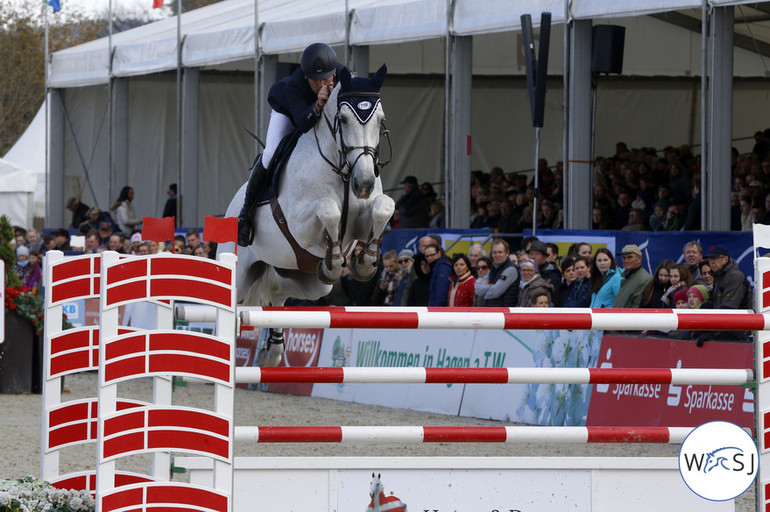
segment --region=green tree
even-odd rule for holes
[[[17,2],[0,2],[0,46],[3,50],[3,56],[0,60],[0,155],[5,154],[27,127],[43,102],[45,95],[44,63],[45,49],[45,0],[21,0]],[[53,52],[94,39],[104,32],[105,22],[87,18],[83,13],[73,10],[64,16],[48,14],[49,32],[49,51]]]

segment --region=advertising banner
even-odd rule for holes
[[[754,428],[753,405],[753,392],[737,386],[620,384],[596,385],[591,398],[586,425],[602,426],[695,426],[709,421],[720,420],[732,422],[743,427]],[[708,342],[700,349],[691,341],[605,335],[602,341],[598,367],[605,368],[753,368],[753,345],[721,342]]]
[[[380,367],[469,367],[471,363],[476,330],[433,330],[427,331],[407,330],[325,329],[318,362],[319,366]],[[313,396],[353,402],[456,415],[459,410],[463,392],[463,385],[429,384],[347,384],[316,384],[313,388]]]

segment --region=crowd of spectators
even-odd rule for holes
[[[451,258],[445,254],[440,236],[432,234],[420,238],[417,253],[408,249],[385,252],[381,271],[369,282],[358,282],[344,269],[342,281],[322,303],[334,305],[367,305],[476,307],[537,307],[750,309],[752,292],[747,279],[724,246],[713,246],[705,252],[697,241],[690,241],[682,247],[681,264],[676,264],[672,258],[662,261],[651,276],[645,269],[644,255],[637,245],[625,245],[616,255],[603,246],[595,250],[590,243],[574,243],[565,256],[560,257],[557,245],[529,237],[522,239],[522,248],[512,253],[506,239],[494,238],[489,256],[482,245],[473,245],[466,253],[454,253]],[[705,332],[694,333],[646,331],[651,334],[692,339],[700,346],[708,339],[747,339],[747,333]]]
[[[701,229],[701,158],[686,145],[665,147],[662,151],[646,147],[629,149],[626,143],[618,142],[613,156],[596,157],[593,170],[592,229],[638,231],[694,231]],[[521,233],[534,225],[543,229],[562,229],[564,225],[563,197],[565,186],[565,177],[562,161],[551,167],[545,159],[540,159],[537,170],[539,194],[535,213],[535,179],[527,173],[506,173],[501,167],[494,167],[488,172],[477,170],[471,172],[471,228],[489,228],[504,234]],[[770,224],[770,128],[755,133],[752,153],[741,154],[734,147],[731,156],[731,231],[750,231],[752,222]],[[401,182],[405,190],[396,201],[396,211],[391,223],[394,228],[443,228],[445,199],[438,196],[429,181],[420,185],[417,176],[408,176]]]

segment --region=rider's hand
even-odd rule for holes
[[[321,87],[318,92],[317,96],[317,100],[315,106],[316,113],[320,113],[320,112],[324,107],[328,99],[332,89],[332,85],[326,85],[328,86]]]

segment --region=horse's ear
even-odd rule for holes
[[[373,471],[372,475],[373,479],[375,477],[375,473]]]
[[[372,79],[373,83],[376,87],[378,91],[381,87],[387,74],[387,67],[384,63],[377,71]]]
[[[379,472],[377,475],[378,480],[379,479],[381,479],[381,475]]]
[[[349,90],[351,82],[351,75],[349,70],[346,66],[341,66],[338,72],[338,78],[342,86],[342,90]]]

